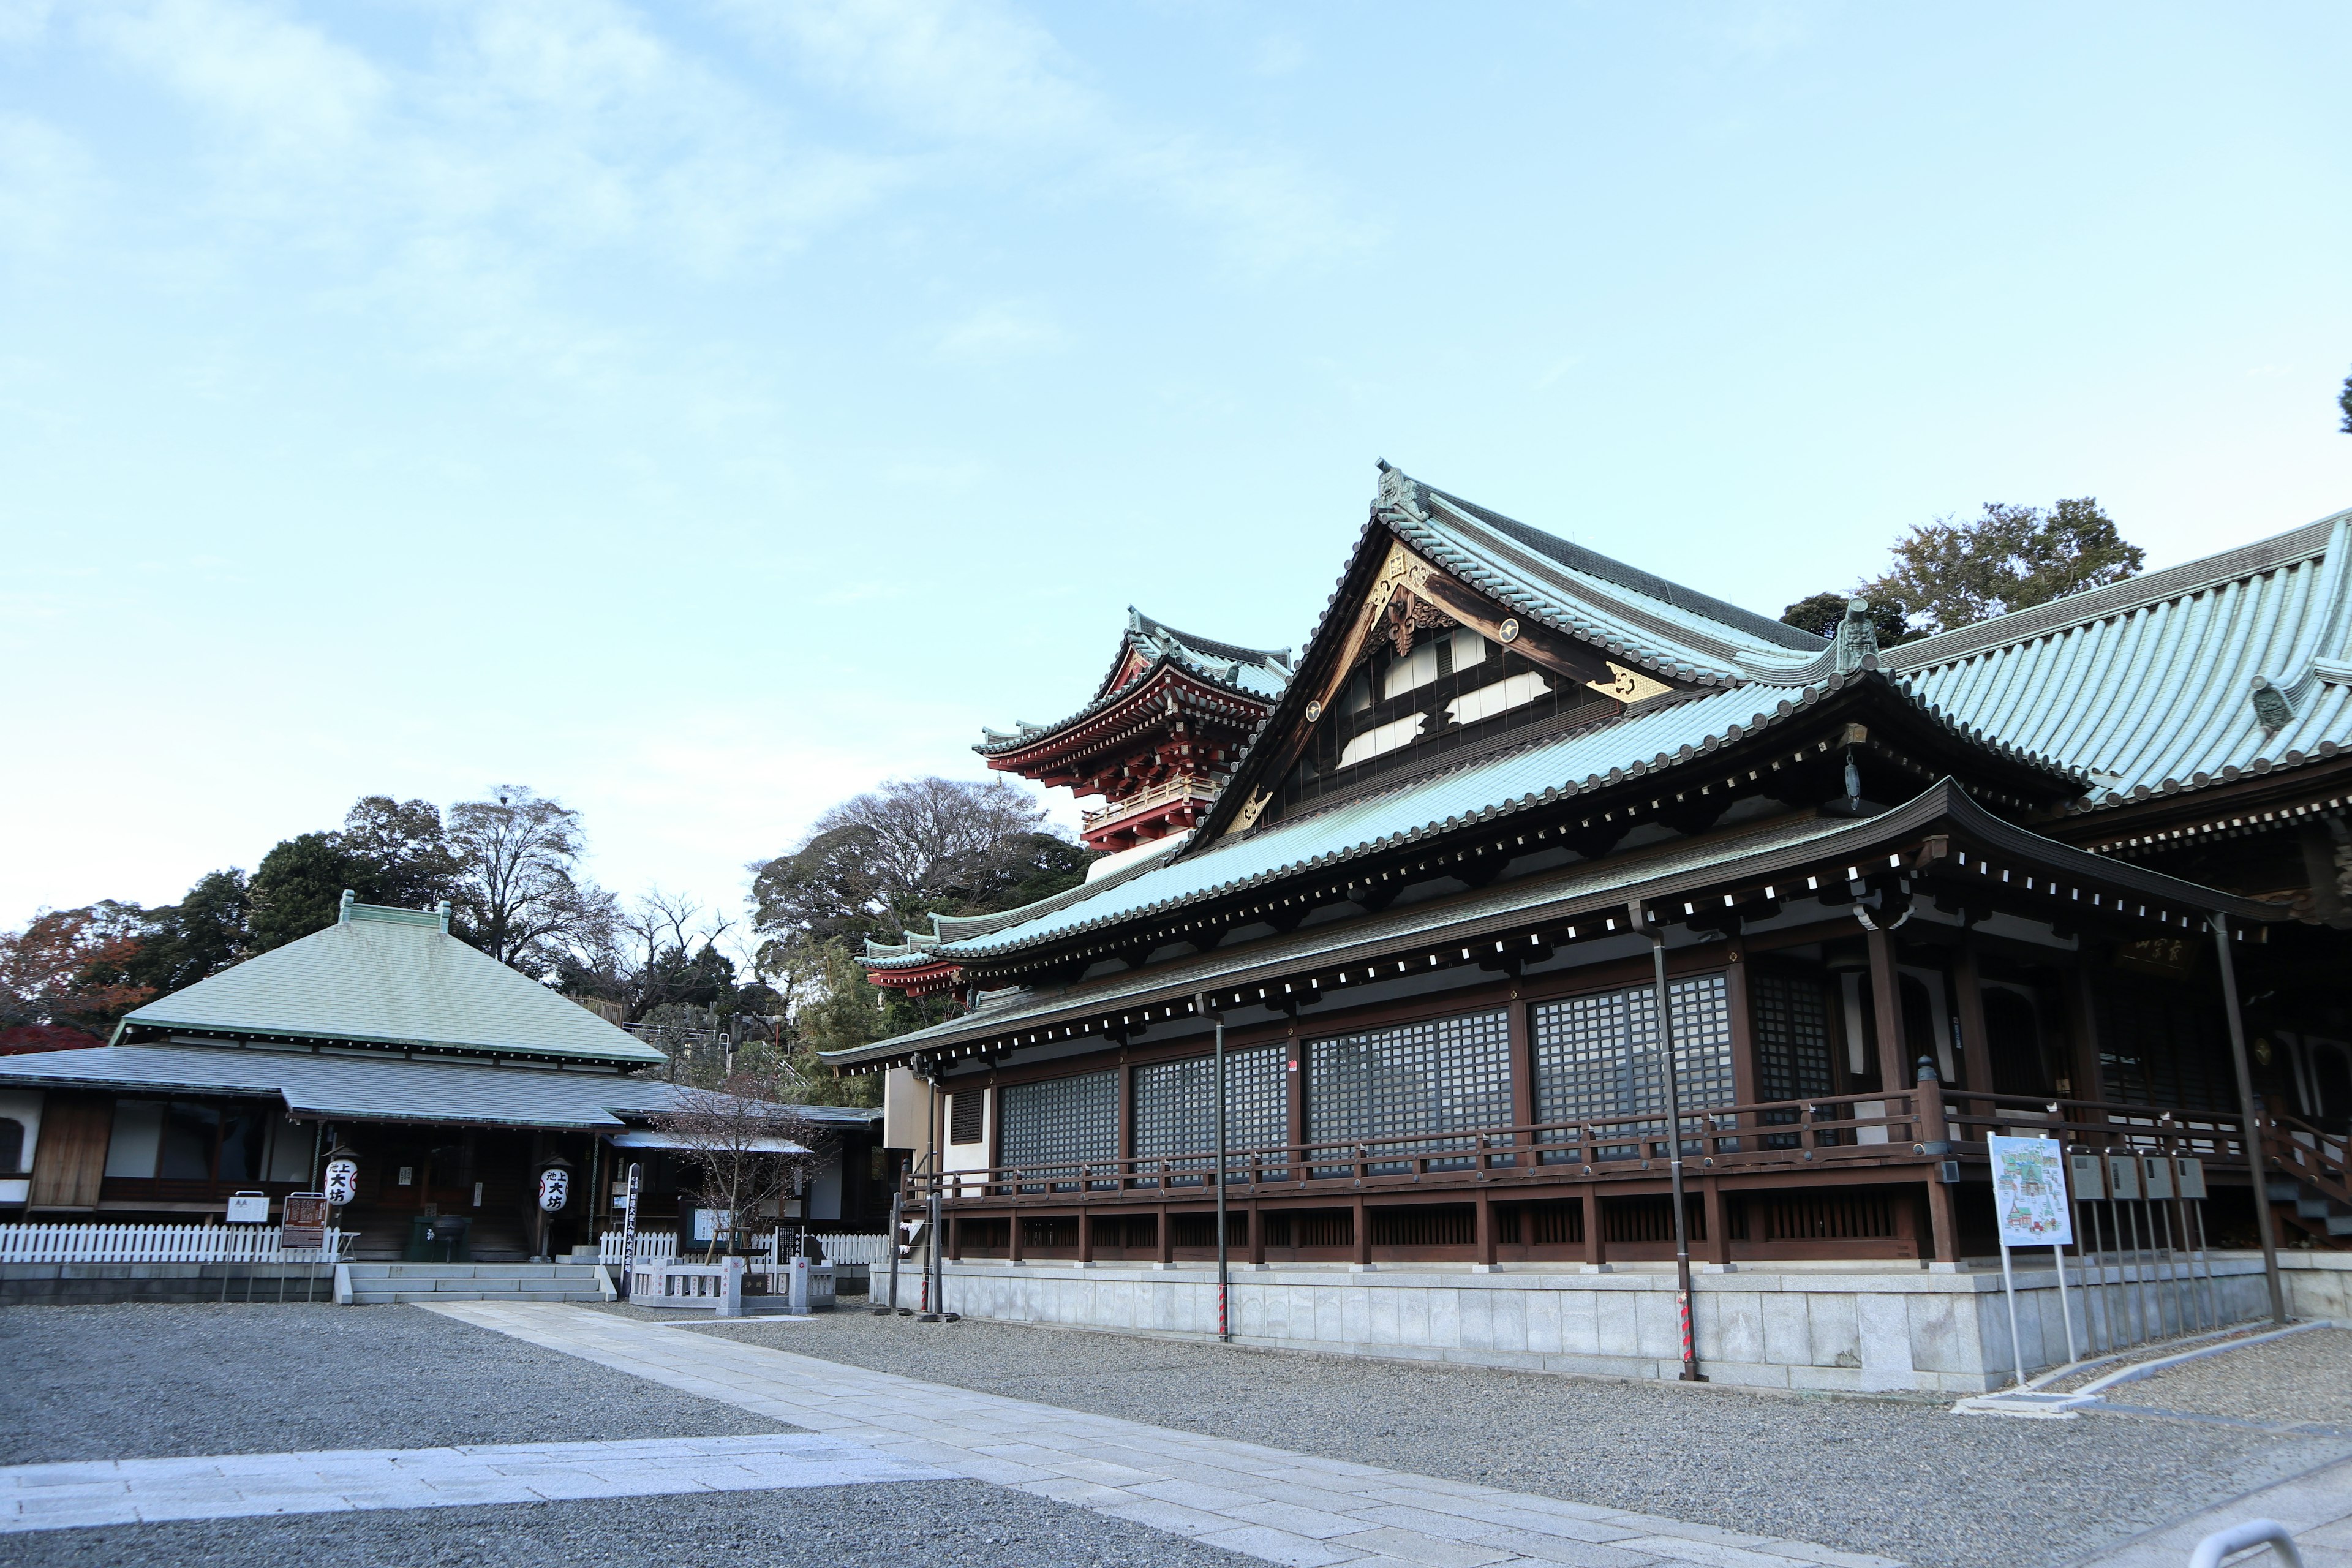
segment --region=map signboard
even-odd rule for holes
[[[2006,1247],[2062,1247],[2073,1241],[2062,1143],[2051,1139],[1995,1135],[1988,1136],[2000,1237]]]

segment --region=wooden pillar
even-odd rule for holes
[[[1932,1169],[1927,1186],[1927,1202],[1935,1258],[1939,1261],[1957,1262],[1959,1257],[1951,1187]]]
[[[1491,1267],[1496,1260],[1495,1228],[1490,1194],[1482,1188],[1476,1193],[1475,1205],[1476,1262]]]
[[[1701,1181],[1707,1260],[1719,1265],[1731,1263],[1730,1239],[1724,1202],[1718,1178],[1707,1177]]]
[[[1010,1262],[1018,1263],[1024,1259],[1024,1243],[1021,1214],[1017,1209],[1009,1213],[1007,1219],[1008,1228],[1008,1240],[1007,1256]],[[1082,1217],[1079,1255],[1082,1259],[1089,1256],[1087,1247],[1088,1233],[1086,1222]]]
[[[1596,1266],[1605,1262],[1601,1208],[1597,1186],[1588,1182],[1580,1190],[1580,1196],[1585,1262]]]
[[[1172,1233],[1169,1210],[1164,1202],[1156,1208],[1156,1259],[1163,1266],[1172,1263]]]
[[[950,1261],[962,1262],[962,1246],[964,1225],[961,1215],[950,1215],[946,1222],[949,1236],[948,1257]]]
[[[1896,950],[1892,932],[1882,930],[1869,931],[1866,938],[1882,1089],[1894,1096],[1909,1087],[1914,1079],[1906,1051]]]
[[[1252,1265],[1262,1266],[1265,1260],[1265,1249],[1261,1211],[1258,1200],[1254,1195],[1247,1203],[1246,1210],[1249,1231],[1249,1260]]]
[[[1517,990],[1508,1013],[1511,1109],[1510,1115],[1514,1125],[1524,1128],[1536,1121],[1531,1006],[1517,1000]],[[1521,1168],[1533,1167],[1538,1157],[1532,1134],[1519,1134],[1516,1140],[1511,1165]]]
[[[1986,1094],[1992,1091],[1991,1061],[1985,1020],[1979,958],[1973,939],[1964,936],[1954,963],[1953,977],[1961,1040],[1957,1063],[1959,1088],[1970,1091]]]
[[[1363,1198],[1360,1195],[1354,1198],[1352,1204],[1352,1224],[1354,1261],[1360,1265],[1370,1263],[1368,1215]]]
[[[1295,1024],[1292,1034],[1286,1043],[1286,1141],[1294,1148],[1303,1144],[1307,1138],[1306,1076],[1306,1049],[1304,1042],[1297,1036]],[[1290,1172],[1290,1180],[1304,1180],[1308,1173],[1301,1169]]]
[[[1134,1159],[1133,1070],[1122,1048],[1118,1068],[1117,1091],[1118,1097],[1116,1156],[1122,1163]],[[1132,1167],[1122,1163],[1120,1189],[1125,1191],[1133,1173]]]
[[[1727,970],[1727,1000],[1731,1037],[1735,1104],[1755,1105],[1760,1099],[1756,1068],[1752,1013],[1744,952],[1736,942],[1730,950]],[[1739,1119],[1741,1131],[1753,1124],[1753,1114]],[[1743,1151],[1748,1146],[1744,1142],[1735,1146]]]
[[[2089,937],[2081,938],[2067,990],[2066,1005],[2072,1050],[2071,1091],[2065,1098],[2095,1101],[2105,1100],[2094,969],[2095,955]]]

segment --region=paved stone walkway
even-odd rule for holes
[[[2093,1564],[2091,1568],[2183,1568],[2200,1541],[2225,1528],[2256,1519],[2270,1519],[2285,1525],[2294,1536],[2305,1568],[2352,1568],[2352,1458],[2252,1493],[2171,1527],[2147,1534]],[[2265,1548],[2254,1555],[2234,1560],[2246,1568],[2273,1568],[2278,1560]]]
[[[351,1450],[72,1462],[0,1468],[0,1534],[138,1522],[784,1489],[950,1478],[950,1473],[820,1434],[763,1434],[751,1436],[384,1450]]]
[[[930,1384],[731,1341],[549,1303],[440,1304],[426,1309],[937,1469],[1010,1487],[1282,1564],[1409,1563],[1427,1568],[1471,1568],[1488,1563],[1572,1564],[1577,1568],[1899,1568],[1895,1560],[1384,1469]]]

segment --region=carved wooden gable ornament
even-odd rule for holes
[[[1302,712],[1302,722],[1275,747],[1262,770],[1253,770],[1255,788],[1224,830],[1230,835],[1255,826],[1320,727],[1338,721],[1334,703],[1358,672],[1382,649],[1403,660],[1428,634],[1467,629],[1545,671],[1623,706],[1686,688],[1610,658],[1593,645],[1516,616],[1391,538],[1387,554]]]

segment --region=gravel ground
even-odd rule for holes
[[[133,1304],[0,1308],[0,1465],[97,1458],[663,1436],[732,1436],[797,1428],[418,1309],[317,1306]]]
[[[2352,1330],[2321,1329],[2188,1363],[2107,1390],[2105,1397],[2115,1404],[2221,1416],[2264,1424],[2314,1423],[2352,1429]]]
[[[1255,1560],[982,1482],[958,1480],[574,1502],[204,1521],[160,1525],[108,1527],[0,1537],[0,1563],[36,1568],[250,1568],[257,1563],[301,1563],[306,1568],[585,1568],[612,1564],[722,1564],[729,1568],[837,1568],[848,1564],[913,1564],[939,1568],[1265,1568]]]
[[[2352,1442],[2117,1417],[2053,1422],[1953,1416],[1944,1405],[1911,1400],[1806,1397],[1226,1349],[1210,1345],[976,1321],[938,1326],[855,1312],[826,1315],[814,1324],[734,1324],[698,1330],[907,1376],[1360,1462],[1941,1564],[2070,1563],[2140,1531],[2352,1451]]]

